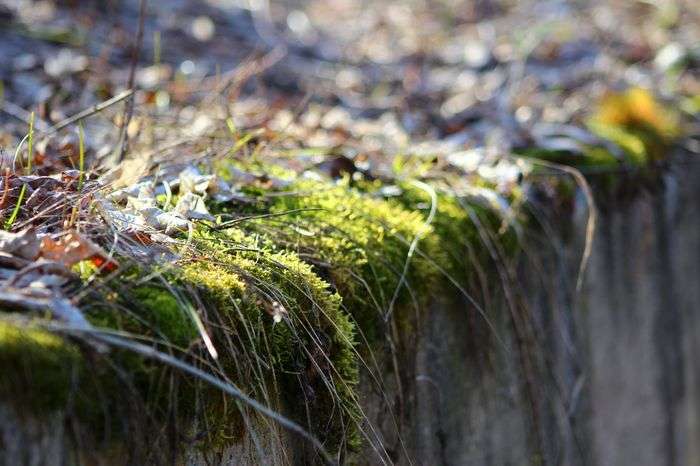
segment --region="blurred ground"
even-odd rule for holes
[[[268,2],[264,0],[169,0],[148,2],[135,84],[144,91],[137,95],[136,113],[165,115],[184,126],[194,125],[194,105],[200,105],[203,97],[239,104],[233,116],[240,124],[268,124],[289,129],[294,116],[304,114],[297,132],[307,147],[344,147],[345,156],[354,157],[359,152],[421,152],[420,141],[431,141],[429,151],[486,148],[502,151],[530,145],[570,148],[576,145],[567,140],[587,137],[573,129],[605,90],[642,86],[667,99],[700,94],[700,14],[690,1],[447,1],[375,1],[343,0]],[[27,130],[28,110],[37,110],[39,130],[113,96],[127,87],[139,22],[139,0],[83,1],[1,0],[0,9],[0,77],[3,87],[3,112],[0,116],[0,145],[9,150]],[[87,140],[99,157],[110,153],[118,135],[115,111],[111,123],[90,126]],[[554,132],[567,137],[551,138],[551,124],[564,125]],[[313,132],[319,126],[331,131]],[[263,56],[262,64],[251,59]]]

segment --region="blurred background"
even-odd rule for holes
[[[139,34],[140,0],[78,1],[1,0],[0,9],[0,79],[2,87],[0,146],[9,147],[14,139],[26,133],[27,110],[37,110],[38,127],[51,125],[89,106],[108,99],[128,87],[131,62],[137,61],[134,85],[145,91],[137,96],[137,103],[153,103],[149,111],[170,114],[199,100],[217,78],[232,79],[232,73],[249,74],[224,97],[233,103],[242,95],[265,101],[265,108],[309,110],[309,103],[322,105],[307,117],[326,126],[387,136],[387,142],[368,138],[368,149],[402,150],[411,138],[414,143],[429,139],[456,147],[491,147],[501,151],[529,145],[547,132],[542,123],[577,124],[590,112],[591,103],[612,89],[639,86],[663,97],[700,95],[699,61],[700,57],[700,10],[692,0],[522,1],[475,0],[471,1],[365,1],[169,0],[145,2],[141,38]],[[92,141],[111,138],[106,126],[103,133],[93,128]],[[356,128],[353,121],[369,118],[371,127]],[[310,141],[310,146],[338,141]]]

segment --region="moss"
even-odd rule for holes
[[[142,449],[138,454],[149,455],[145,449],[161,445],[158,430],[149,430],[148,426],[155,427],[154,422],[161,424],[167,417],[166,398],[162,389],[154,391],[154,379],[162,376],[168,371],[127,351],[113,351],[103,357],[89,357],[68,340],[42,329],[33,327],[31,322],[19,324],[0,320],[0,362],[3,372],[0,382],[0,397],[21,415],[39,419],[60,412],[72,428],[73,440],[83,447],[99,445],[108,448],[140,434],[139,440],[129,440]],[[91,454],[91,447],[82,453]]]
[[[220,215],[269,214],[273,216],[242,222],[221,231],[201,225],[195,229],[187,254],[173,267],[163,270],[133,266],[123,261],[120,278],[102,283],[80,305],[93,325],[124,331],[151,339],[159,350],[172,351],[171,344],[187,351],[178,356],[190,361],[209,360],[190,312],[199,313],[220,357],[210,368],[216,375],[232,380],[244,391],[270,404],[280,398],[286,401],[286,413],[316,434],[330,449],[359,444],[358,425],[362,421],[355,389],[359,379],[358,332],[362,331],[371,344],[381,344],[386,330],[384,316],[391,307],[397,315],[419,310],[448,283],[443,272],[461,284],[473,279],[472,263],[483,259],[467,255],[464,247],[480,240],[472,212],[506,249],[512,253],[512,232],[493,211],[439,192],[436,218],[426,226],[431,196],[409,185],[401,186],[404,194],[395,200],[382,197],[379,183],[359,183],[354,188],[347,179],[338,183],[296,180],[276,196],[260,196],[244,206],[208,204],[211,211]],[[130,390],[135,390],[156,425],[172,422],[187,426],[203,422],[202,445],[224,445],[240,436],[244,427],[239,406],[211,388],[128,352],[114,351],[109,361],[121,371]],[[110,397],[106,404],[112,409],[124,390],[108,380]],[[411,336],[414,327],[397,318],[400,332]],[[407,265],[408,246],[418,238],[418,249]],[[263,193],[270,188],[257,184],[250,192]],[[87,279],[93,271],[80,269],[82,279]]]
[[[77,377],[82,369],[80,352],[76,347],[57,336],[43,330],[0,320],[0,364],[3,374],[0,378],[0,392],[4,399],[13,399],[36,414],[66,407],[73,377]]]
[[[425,225],[425,214],[418,210],[409,210],[395,202],[382,199],[367,191],[363,192],[349,186],[347,181],[337,185],[305,180],[293,184],[289,191],[305,193],[301,195],[278,196],[269,208],[271,213],[284,214],[281,221],[263,222],[255,229],[260,232],[274,231],[277,247],[292,250],[316,266],[319,272],[325,274],[343,296],[345,304],[371,342],[381,335],[380,319],[390,306],[400,282],[410,244],[416,236],[423,235],[420,245],[424,247],[432,238],[432,228]],[[396,304],[406,304],[414,296],[427,296],[435,280],[435,272],[420,255],[414,255]]]
[[[187,347],[198,335],[196,326],[183,307],[188,304],[180,303],[172,291],[153,285],[136,287],[132,290],[129,299],[137,302],[145,311],[142,316],[148,327],[159,334],[167,341],[181,347]]]
[[[341,300],[317,274],[294,253],[272,250],[270,240],[256,239],[240,230],[233,229],[216,233],[199,232],[194,239],[198,253],[182,267],[181,283],[198,288],[208,307],[216,311],[222,329],[214,335],[215,345],[225,349],[221,361],[225,369],[263,396],[265,387],[272,380],[283,384],[294,396],[296,406],[305,393],[299,393],[300,384],[315,395],[308,403],[308,410],[320,414],[313,419],[328,421],[321,413],[329,413],[335,404],[341,418],[330,429],[322,430],[320,424],[311,427],[330,444],[338,445],[341,439],[340,427],[357,421],[357,402],[353,391],[358,379],[358,363],[354,351],[354,326],[340,307]],[[259,371],[241,370],[241,358],[254,368],[255,360],[262,361],[267,370]],[[230,347],[231,342],[241,347]]]

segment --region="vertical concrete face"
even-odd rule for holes
[[[416,458],[427,458],[419,464],[499,465],[514,464],[554,464],[611,466],[700,466],[700,247],[700,158],[680,155],[661,180],[657,180],[623,200],[618,195],[600,196],[598,227],[584,285],[580,293],[574,293],[574,278],[583,243],[574,236],[584,231],[583,218],[573,220],[575,234],[562,242],[563,248],[555,254],[543,253],[522,269],[523,294],[536,343],[528,347],[539,370],[534,393],[537,418],[533,424],[531,404],[523,389],[523,375],[506,309],[499,310],[498,332],[507,336],[509,358],[496,348],[488,370],[477,370],[474,361],[478,359],[463,343],[475,335],[465,324],[465,314],[474,310],[441,307],[433,310],[419,348],[417,377],[424,376],[416,390],[418,411],[431,414],[418,417]],[[421,390],[421,382],[437,388]],[[534,429],[541,433],[538,439],[530,433]]]
[[[461,305],[441,305],[431,310],[417,354],[416,389],[418,410],[420,414],[417,418],[416,459],[418,464],[463,465],[502,464],[528,464],[531,453],[527,445],[529,420],[525,416],[524,403],[520,391],[519,373],[514,366],[512,341],[501,341],[495,351],[475,352],[473,343],[475,335],[467,316],[474,311],[465,303]]]
[[[16,411],[0,404],[0,466],[26,465],[37,466],[53,465],[62,466],[67,458],[67,439],[64,433],[64,419],[61,413],[56,413],[49,418],[39,421],[19,415]]]
[[[594,455],[593,465],[699,465],[698,455],[698,374],[697,355],[699,332],[698,321],[700,278],[700,160],[689,157],[678,161],[653,192],[642,193],[629,203],[610,206],[603,211],[582,306],[589,345],[587,357],[590,379],[587,388],[590,394]]]
[[[655,224],[659,219],[652,200],[645,195],[628,206],[603,214],[587,283],[587,304],[580,309],[585,313],[589,345],[588,364],[593,444],[596,452],[594,464],[602,465],[654,465],[675,464],[666,462],[665,427],[668,413],[663,391],[663,379],[669,369],[661,359],[664,349],[659,347],[659,338],[672,338],[658,334],[660,312],[677,313],[678,309],[660,309],[659,286],[659,246]],[[668,346],[676,343],[667,341]]]

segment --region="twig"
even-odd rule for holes
[[[100,112],[113,105],[133,95],[134,91],[130,88],[103,102],[95,105],[78,113],[43,131],[41,131],[47,134],[52,134],[72,124],[90,116]]]
[[[283,46],[277,46],[269,52],[261,57],[256,59],[252,59],[241,66],[237,67],[220,77],[217,83],[213,85],[212,93],[204,101],[205,105],[211,104],[216,96],[218,96],[232,86],[238,88],[251,78],[267,70],[276,64],[287,55],[287,49]]]
[[[30,116],[28,138],[28,143],[27,166],[27,175],[31,175],[33,157],[34,153],[34,149],[33,144],[34,140],[35,112],[31,112]]]
[[[132,51],[131,61],[127,89],[134,89],[135,74],[143,41],[144,24],[147,0],[140,0],[139,20],[136,43]],[[133,97],[127,101],[125,106],[121,129],[119,150],[116,162],[118,163],[122,160],[128,145],[128,136],[127,129],[133,114],[134,104]]]
[[[233,227],[239,223],[251,220],[269,218],[289,215],[295,213],[301,212],[318,211],[326,210],[322,208],[300,208],[281,212],[264,214],[248,216],[242,217],[227,221],[215,226],[211,227],[211,229],[216,231],[225,229]]]
[[[5,167],[4,182],[4,187],[2,196],[0,199],[0,209],[4,208],[10,188],[9,183],[9,179],[11,171],[9,167]]]
[[[31,113],[25,110],[21,107],[11,102],[4,100],[0,102],[0,111],[2,111],[8,115],[13,117],[18,120],[28,124],[30,123]],[[37,116],[35,120],[35,125],[40,132],[44,132],[49,131],[50,125]]]
[[[80,172],[78,184],[78,192],[81,192],[84,180],[85,174],[85,149],[84,138],[85,140],[83,124],[81,122],[79,125],[79,170]]]

